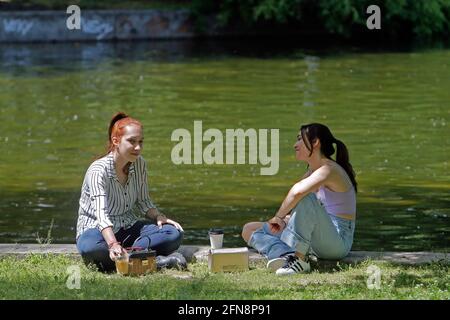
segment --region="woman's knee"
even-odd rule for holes
[[[295,208],[297,209],[298,208],[301,210],[305,210],[311,211],[308,209],[313,209],[317,204],[318,206],[318,202],[317,198],[314,193],[309,193],[299,201]]]
[[[159,243],[154,246],[151,245],[151,248],[157,252],[157,255],[168,255],[179,249],[181,245],[182,241],[182,234],[181,231],[177,237],[173,237],[167,238],[163,241]]]
[[[173,233],[171,239],[170,239],[177,247],[178,248],[181,244],[183,239],[184,233],[184,232],[177,230]]]
[[[165,231],[167,241],[172,242],[181,242],[183,238],[184,232],[181,231],[172,225],[167,224],[163,226],[164,233]]]
[[[312,192],[300,200],[296,206],[292,211],[290,218],[286,224],[299,224],[300,219],[303,223],[311,221],[312,222],[317,219],[317,214],[318,210],[323,210],[318,201],[316,197]]]
[[[181,231],[172,226],[169,226],[170,230],[165,230],[166,232],[163,238],[164,239],[160,239],[161,242],[157,245],[159,251],[163,251],[167,254],[172,252],[178,249],[181,245],[183,238],[184,234],[185,233]]]
[[[99,252],[106,251],[107,253],[108,249],[106,242],[101,234],[99,230],[93,229],[89,229],[84,232],[77,240],[77,248],[82,256],[95,255]]]
[[[245,242],[248,243],[253,233],[257,230],[263,227],[263,222],[249,222],[244,225],[241,235]]]
[[[78,249],[80,253],[83,258],[91,258],[95,260],[99,258],[109,254],[108,248],[106,244],[106,242],[102,243],[90,242],[85,241],[85,242],[78,244]]]

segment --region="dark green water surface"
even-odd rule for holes
[[[426,250],[447,251],[450,247],[450,175],[449,167],[450,133],[450,49],[393,52],[370,52],[351,49],[309,49],[261,43],[172,41],[160,42],[84,44],[0,45],[0,117],[2,125],[0,132],[0,242],[36,242],[37,235],[45,238],[53,218],[54,224],[51,234],[53,243],[74,243],[80,187],[86,170],[94,156],[102,152],[106,142],[108,120],[115,111],[124,110],[144,123],[145,145],[143,155],[150,167],[149,178],[152,198],[167,215],[182,223],[185,229],[185,243],[208,244],[207,229],[213,226],[225,228],[225,246],[244,246],[239,234],[243,224],[248,221],[269,219],[276,211],[288,190],[304,173],[305,165],[295,161],[293,147],[299,125],[315,121],[327,124],[336,136],[347,144],[359,184],[357,222],[354,250]],[[261,165],[174,165],[171,160],[171,151],[175,144],[170,138],[175,128],[185,128],[193,132],[193,120],[203,120],[203,129],[216,128],[223,132],[228,128],[279,129],[280,168],[276,175],[260,176]]]

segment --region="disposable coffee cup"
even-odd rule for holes
[[[215,228],[213,228],[209,230],[209,235],[211,247],[213,249],[218,249],[222,248],[223,244],[223,240],[224,234],[223,229]]]

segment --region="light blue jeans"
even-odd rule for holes
[[[291,217],[286,227],[283,231],[273,235],[270,231],[268,223],[264,223],[263,227],[255,231],[250,238],[248,244],[269,259],[273,259],[296,251],[305,255],[311,254],[323,259],[337,260],[346,256],[350,251],[352,245],[355,226],[355,221],[344,219],[328,214],[316,197],[314,193],[310,193],[301,200],[291,212]]]

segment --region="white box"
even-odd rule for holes
[[[211,249],[208,258],[208,266],[210,271],[215,272],[224,272],[245,271],[249,269],[249,251],[247,247],[240,248],[231,248]]]

